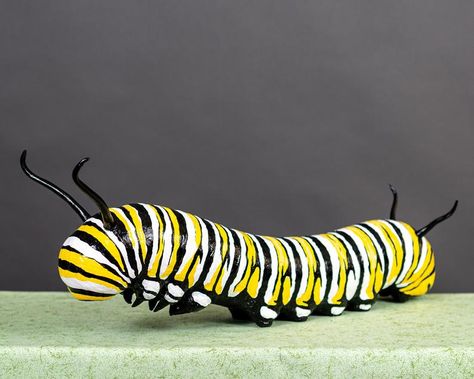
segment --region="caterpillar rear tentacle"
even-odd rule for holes
[[[270,326],[275,319],[305,321],[312,314],[338,316],[346,310],[369,311],[379,295],[388,296],[399,302],[427,293],[435,281],[435,263],[432,248],[425,236],[435,225],[451,216],[456,209],[457,201],[450,211],[417,231],[406,223],[394,219],[398,198],[397,191],[391,186],[393,200],[389,219],[371,220],[323,234],[285,237],[271,237],[242,232],[185,212],[151,204],[130,204],[110,209],[103,199],[77,176],[86,159],[81,160],[73,171],[74,182],[99,206],[100,212],[90,218],[84,209],[63,190],[33,174],[26,166],[26,151],[21,158],[22,167],[29,177],[51,189],[70,204],[82,218],[87,214],[88,218],[64,243],[59,253],[59,274],[74,298],[81,300],[105,300],[122,293],[125,301],[135,307],[147,301],[150,310],[155,312],[168,307],[171,315],[195,312],[205,308],[212,303],[227,307],[234,319],[254,322],[260,326]]]

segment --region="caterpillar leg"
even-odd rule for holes
[[[186,293],[178,302],[170,305],[169,315],[175,315],[196,312],[201,310],[208,306],[211,302],[211,298],[203,292],[195,291],[190,293]]]
[[[275,309],[271,309],[271,308],[265,305],[263,305],[256,309],[257,311],[258,312],[254,312],[254,320],[259,327],[267,327],[271,326],[273,322],[278,316],[280,312],[280,310]]]
[[[375,300],[371,300],[367,301],[355,302],[350,302],[348,305],[347,310],[352,311],[366,311],[370,310],[375,302]]]
[[[347,304],[343,303],[339,304],[321,304],[311,313],[314,315],[337,316],[338,316],[342,314],[346,308]]]
[[[305,321],[306,321],[311,313],[311,310],[302,308],[300,307],[297,307],[288,309],[283,308],[281,311],[278,317],[279,320],[292,321],[300,322]]]

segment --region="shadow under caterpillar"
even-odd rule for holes
[[[270,326],[275,318],[303,322],[310,314],[339,315],[345,310],[368,311],[379,296],[389,296],[399,302],[427,293],[435,281],[435,261],[431,245],[424,236],[436,225],[448,218],[455,212],[458,202],[449,211],[418,230],[403,222],[396,220],[397,191],[391,186],[393,201],[389,219],[371,220],[324,234],[275,238],[251,234],[232,229],[185,212],[151,204],[129,204],[110,209],[101,197],[79,178],[79,171],[88,158],[82,159],[73,169],[73,180],[98,206],[100,213],[92,216],[69,194],[52,183],[36,175],[26,166],[26,149],[21,156],[21,167],[28,177],[48,188],[68,203],[84,222],[64,243],[59,253],[58,273],[74,298],[81,300],[106,300],[119,293],[133,307],[146,301],[153,312],[169,306],[171,316],[200,310],[212,303],[227,307],[235,319],[252,321],[261,326]]]

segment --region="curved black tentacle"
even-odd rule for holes
[[[395,220],[396,220],[396,213],[398,202],[398,194],[396,188],[391,184],[389,184],[389,187],[393,195],[393,200],[390,213],[390,219]]]
[[[457,208],[458,204],[458,200],[456,200],[452,208],[445,214],[437,218],[424,227],[416,231],[416,233],[420,238],[427,234],[431,229],[441,222],[447,219],[453,215]]]
[[[62,199],[78,214],[82,221],[86,221],[90,216],[88,212],[70,195],[65,191],[60,188],[51,182],[33,173],[29,168],[26,163],[27,150],[23,150],[21,155],[20,162],[21,167],[24,172],[29,178],[47,188],[53,192]]]
[[[79,172],[81,168],[89,159],[87,157],[80,160],[75,167],[72,173],[73,180],[83,192],[89,196],[95,202],[99,209],[101,214],[104,226],[108,228],[111,227],[114,222],[113,217],[107,205],[103,199],[94,191],[78,177]]]

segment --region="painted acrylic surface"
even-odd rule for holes
[[[62,198],[79,214],[84,223],[64,242],[59,254],[59,274],[73,296],[80,300],[106,300],[120,293],[128,303],[136,306],[146,301],[153,312],[168,307],[171,315],[198,311],[212,303],[228,307],[234,319],[254,321],[260,326],[270,326],[275,318],[304,322],[310,314],[339,315],[345,310],[368,311],[379,296],[388,296],[399,302],[427,293],[435,281],[435,262],[431,245],[424,236],[436,225],[451,216],[457,207],[457,200],[450,211],[418,230],[405,223],[396,220],[397,192],[390,186],[394,197],[389,219],[372,220],[324,234],[276,238],[251,234],[232,229],[185,212],[151,204],[129,204],[116,208],[109,208],[103,199],[81,180],[78,175],[87,158],[80,161],[72,172],[76,184],[95,201],[101,212],[93,217],[67,193],[50,182],[34,174],[26,165],[26,150],[21,157],[22,168],[29,177],[53,191]]]

